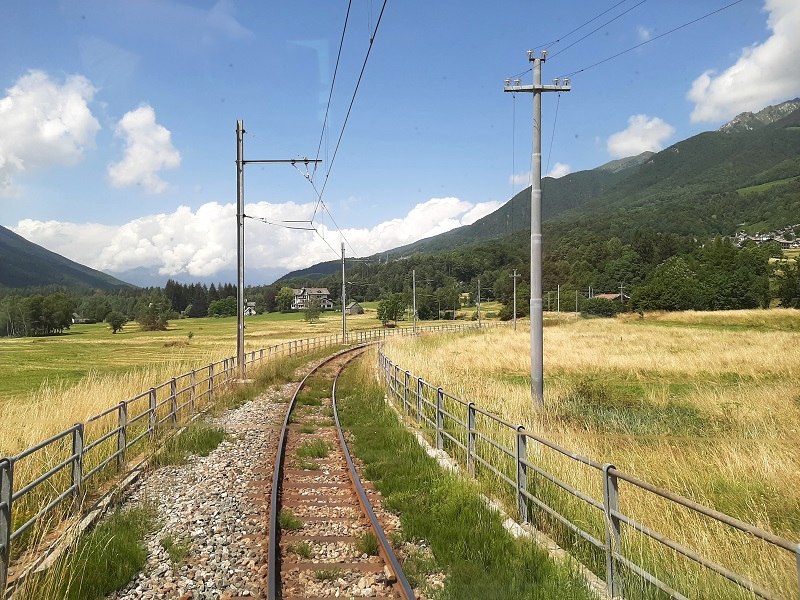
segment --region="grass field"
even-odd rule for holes
[[[545,328],[545,410],[534,411],[529,395],[529,331],[495,330],[479,336],[468,335],[387,341],[387,353],[394,362],[465,400],[492,411],[575,452],[616,465],[619,469],[789,538],[800,539],[800,346],[797,342],[800,320],[799,311],[779,309],[708,313],[664,313],[608,319],[565,320]],[[766,551],[760,544],[691,520],[650,497],[635,497],[628,507],[633,514],[691,546],[704,548],[716,561],[749,571],[759,581],[767,581],[790,598],[798,593],[792,558]],[[557,476],[597,496],[597,476],[562,464]],[[697,597],[719,598],[740,597],[713,587]],[[566,507],[581,519],[578,507]],[[667,561],[663,550],[654,561]],[[694,581],[695,592],[706,584]],[[674,567],[672,563],[660,565],[666,571]]]
[[[151,370],[157,364],[173,375],[236,353],[236,317],[218,318],[181,319],[170,321],[168,331],[143,332],[136,323],[128,323],[121,332],[114,335],[106,324],[74,325],[64,335],[32,338],[0,338],[0,404],[11,399],[28,398],[44,387],[61,389],[72,386],[87,376],[117,375]],[[302,313],[272,313],[246,318],[245,349],[249,352],[288,340],[323,336],[341,332],[341,313],[322,313],[319,323],[306,323]],[[348,332],[381,327],[373,308],[367,308],[365,314],[348,317]]]

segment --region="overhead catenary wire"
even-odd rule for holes
[[[606,58],[587,66],[568,73],[563,77],[572,77],[577,74],[581,73],[619,57],[634,50],[664,37],[732,7],[744,1],[745,0],[736,0],[728,4],[669,30],[659,35],[644,41]]]
[[[330,216],[343,240],[356,255],[356,253],[352,246],[336,223],[331,212],[324,203],[323,198],[326,187],[347,126],[352,110],[374,43],[379,28],[383,17],[388,0],[384,0],[374,28],[370,32],[369,45],[361,67],[360,71],[337,141],[333,154],[328,162],[328,166],[322,186],[318,191],[312,180],[311,182],[317,192],[317,198],[311,219],[312,223],[321,205]]]
[[[344,23],[333,74],[322,127],[316,155],[316,159],[319,159],[319,156],[324,138],[325,138],[328,119],[332,97],[341,57],[343,45],[348,24],[352,0],[349,0]],[[318,163],[315,162],[311,180],[316,173]]]

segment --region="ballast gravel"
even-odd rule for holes
[[[146,567],[126,588],[109,596],[107,600],[160,600],[165,599],[222,600],[239,597],[258,598],[266,575],[266,548],[269,489],[266,485],[273,464],[279,425],[285,414],[285,400],[293,385],[267,392],[242,406],[212,420],[213,424],[226,430],[226,439],[206,457],[194,457],[185,465],[160,468],[141,480],[129,496],[126,504],[148,502],[156,507],[160,529],[146,538],[148,557]],[[185,556],[175,564],[166,550],[170,545],[185,550]],[[261,481],[262,487],[253,486],[253,481]]]

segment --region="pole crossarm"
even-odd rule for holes
[[[293,164],[302,163],[306,165],[311,164],[315,164],[323,162],[321,159],[315,159],[303,158],[301,159],[274,159],[252,160],[243,160],[241,164],[254,164],[259,163],[263,164],[268,163],[276,163]]]

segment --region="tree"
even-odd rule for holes
[[[307,322],[311,323],[315,323],[319,321],[320,314],[321,312],[319,302],[315,300],[311,300],[308,304],[304,310],[304,317]]]
[[[292,307],[292,303],[294,299],[294,289],[287,287],[282,287],[277,296],[276,300],[278,308],[281,312],[287,312],[291,311]]]
[[[128,319],[121,313],[117,311],[113,311],[107,315],[105,321],[109,324],[112,329],[112,335],[122,330]]]
[[[389,321],[397,321],[407,307],[407,302],[403,294],[396,293],[391,295],[378,303],[377,316],[385,327]]]
[[[230,296],[224,299],[212,301],[209,305],[208,310],[208,316],[217,317],[236,316],[237,312],[237,303],[236,298]]]
[[[139,323],[142,330],[149,331],[162,331],[167,329],[168,323],[168,316],[170,312],[170,302],[159,292],[154,292],[143,297],[139,301],[136,319]]]

